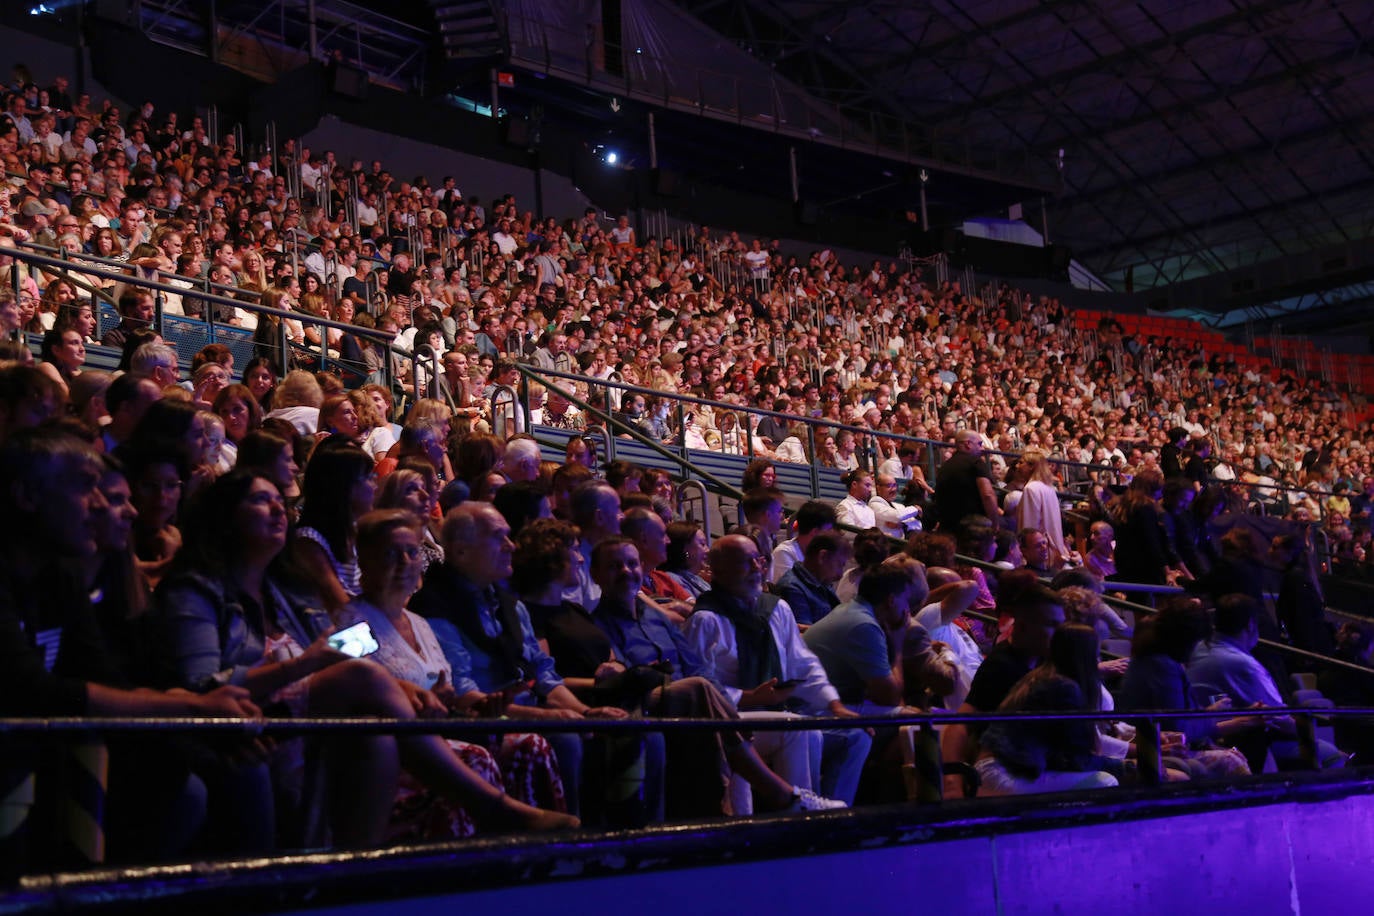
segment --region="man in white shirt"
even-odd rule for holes
[[[881,472],[876,477],[875,493],[868,502],[869,508],[873,511],[876,525],[886,534],[903,539],[910,531],[920,530],[920,508],[903,506],[895,502],[898,494],[897,481],[891,476]]]
[[[774,583],[778,583],[790,568],[802,562],[811,539],[816,533],[834,529],[836,521],[835,507],[827,501],[813,499],[803,504],[795,513],[792,520],[795,531],[794,537],[778,544],[772,553],[771,578]]]
[[[970,608],[978,596],[979,589],[975,582],[962,579],[956,571],[942,567],[932,567],[927,570],[927,582],[931,589],[924,605],[915,616],[916,622],[925,628],[936,645],[941,661],[951,667],[953,686],[951,692],[940,698],[944,709],[956,710],[966,698],[974,676],[981,665],[983,656],[973,638],[954,622],[962,613]]]
[[[361,229],[367,231],[377,224],[379,217],[376,206],[377,202],[377,196],[376,192],[368,191],[356,204],[355,213]]]
[[[877,521],[874,511],[868,504],[874,493],[874,486],[872,474],[860,468],[849,472],[841,479],[848,488],[848,495],[836,505],[836,517],[839,524],[863,530],[877,526]]]
[[[785,601],[763,591],[762,556],[752,540],[742,535],[726,535],[713,544],[709,558],[713,589],[698,598],[696,609],[688,621],[686,639],[704,661],[703,674],[737,705],[742,715],[776,716],[784,712],[853,716],[829,682],[819,661],[802,641],[794,615]],[[853,728],[822,732],[760,732],[755,739],[755,748],[780,776],[805,789],[819,788],[822,795],[852,803],[871,740],[865,732]]]

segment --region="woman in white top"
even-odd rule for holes
[[[370,658],[400,680],[429,691],[455,715],[468,715],[470,709],[490,715],[502,715],[510,696],[500,691],[491,694],[469,691],[460,696],[454,690],[452,669],[428,622],[404,607],[419,585],[423,566],[420,528],[414,514],[402,508],[370,512],[358,522],[358,540],[363,592],[337,615],[341,627],[366,620],[380,647]],[[492,739],[491,753],[499,761],[510,804],[524,808],[537,820],[574,825],[575,819],[556,813],[567,811],[563,786],[551,748],[545,739],[536,734],[510,734]],[[471,743],[450,742],[464,760],[473,754]]]
[[[1020,500],[1016,506],[1017,529],[1032,528],[1044,531],[1049,541],[1052,552],[1051,565],[1057,569],[1069,562],[1077,562],[1080,556],[1065,543],[1055,475],[1046,452],[1036,447],[1024,451],[1020,462],[1022,471],[1028,476]]]

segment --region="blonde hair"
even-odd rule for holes
[[[424,398],[415,402],[409,414],[409,418],[420,418],[438,421],[448,421],[452,419],[452,409],[442,401],[430,398]]]
[[[378,410],[369,393],[361,389],[355,389],[347,394],[348,399],[355,405],[360,431],[364,432],[385,425],[385,421]]]
[[[1029,464],[1029,479],[1052,485],[1055,481],[1053,468],[1049,461],[1048,453],[1044,450],[1039,448],[1027,448],[1022,453],[1022,460]]]
[[[313,373],[303,370],[290,370],[274,392],[272,398],[272,409],[279,409],[300,406],[305,406],[319,408],[324,400],[324,393]]]

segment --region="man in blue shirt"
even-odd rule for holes
[[[1211,639],[1196,645],[1187,666],[1187,674],[1197,692],[1224,694],[1231,698],[1234,710],[1288,705],[1268,671],[1251,653],[1259,641],[1258,606],[1251,596],[1236,593],[1225,595],[1218,600],[1214,617],[1215,634]],[[1264,718],[1264,729],[1272,740],[1268,748],[1280,770],[1300,769],[1303,765],[1301,750],[1296,738],[1296,724],[1290,716]],[[1342,766],[1346,755],[1325,741],[1317,741],[1317,760],[1320,767]],[[1255,753],[1262,758],[1262,746]]]
[[[617,536],[598,542],[592,553],[592,577],[602,592],[593,620],[610,640],[615,661],[627,666],[653,666],[672,679],[670,683],[655,691],[645,703],[648,714],[667,717],[686,716],[738,720],[739,712],[704,675],[707,671],[700,656],[666,617],[640,600],[639,593],[644,575],[636,547],[629,539]],[[792,812],[847,807],[786,782],[765,765],[746,736],[732,730],[713,733],[671,732],[667,735],[668,759],[668,816],[700,816],[728,812],[726,790],[731,770],[749,782],[757,811]]]
[[[841,603],[833,590],[852,554],[848,540],[834,531],[820,531],[813,536],[807,545],[803,562],[793,566],[777,582],[777,593],[790,607],[798,624],[805,628],[817,622]]]
[[[520,715],[530,718],[568,719],[583,718],[626,718],[625,711],[614,707],[588,708],[563,683],[550,656],[539,646],[526,607],[503,586],[511,571],[512,545],[509,525],[491,503],[471,502],[454,507],[445,518],[442,531],[445,561],[428,569],[422,588],[411,598],[409,609],[427,618],[453,670],[453,690],[469,706],[489,705],[484,698],[498,692],[512,693]],[[572,812],[580,790],[581,740],[577,734],[547,734],[546,739],[556,752]],[[521,681],[532,685],[532,690],[524,689]]]

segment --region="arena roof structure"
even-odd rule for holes
[[[1119,288],[1145,289],[1369,239],[1374,229],[1374,6],[1354,0],[1183,0],[1146,4],[1121,0],[937,0],[920,4],[881,0],[835,3],[812,0],[675,0],[679,5],[772,63],[776,70],[821,99],[872,109],[924,125],[931,133],[992,151],[1022,151],[1041,174],[1059,172],[1060,188],[1046,200],[1050,236],[1072,248],[1077,259]]]

